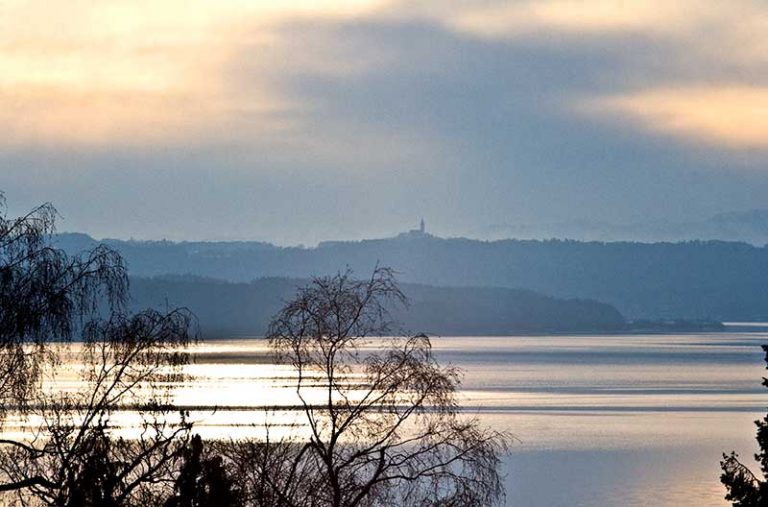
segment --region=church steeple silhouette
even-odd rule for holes
[[[423,216],[420,222],[420,226],[419,231],[421,234],[425,234],[426,233],[425,226],[425,222]]]

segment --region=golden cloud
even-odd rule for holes
[[[706,74],[712,68],[722,84],[702,84],[703,79],[692,77],[690,81],[667,86],[661,83],[650,83],[648,88],[625,94],[617,94],[577,101],[576,110],[583,114],[613,119],[626,117],[648,129],[677,137],[747,149],[768,147],[768,88],[753,85],[768,79],[765,69],[768,62],[768,8],[762,0],[735,0],[724,2],[705,0],[637,0],[630,2],[616,2],[612,0],[524,0],[520,2],[465,4],[443,17],[444,24],[464,33],[486,38],[545,37],[555,34],[577,39],[586,36],[598,38],[606,35],[633,34],[664,42],[670,51],[659,60],[669,69],[676,68],[693,76]]]
[[[740,85],[710,87],[702,86],[658,89],[581,101],[577,108],[582,113],[624,118],[637,122],[647,129],[692,140],[741,149],[768,149],[768,87],[752,87]]]
[[[294,132],[297,142],[312,145],[317,139],[301,138],[302,118],[315,105],[299,103],[277,84],[287,69],[344,74],[367,62],[325,53],[310,45],[294,46],[278,28],[293,19],[347,20],[358,17],[427,18],[461,32],[484,37],[506,37],[546,30],[572,34],[632,31],[675,39],[681,52],[699,67],[715,62],[751,69],[764,67],[768,60],[768,20],[762,0],[734,0],[730,2],[648,0],[620,3],[607,0],[523,0],[519,2],[403,2],[399,0],[101,0],[0,0],[0,124],[4,131],[0,143],[102,146],[220,141],[252,144],[268,143]],[[604,115],[624,114],[656,130],[738,146],[764,146],[765,121],[749,105],[765,100],[763,89],[736,84],[727,87],[702,88],[693,83],[674,88],[653,89],[630,94],[598,98],[580,103],[582,111]],[[248,48],[249,80],[240,82],[232,62],[243,64],[243,48]]]
[[[4,133],[0,143],[20,144],[109,145],[182,142],[192,137],[214,138],[226,130],[230,136],[252,137],[282,132],[292,124],[285,118],[301,108],[263,79],[242,90],[226,78],[225,68],[244,44],[268,47],[274,42],[275,27],[286,20],[303,17],[345,19],[370,13],[380,5],[380,0],[352,0],[275,2],[271,0],[130,0],[88,1],[4,0],[0,14],[0,120]]]
[[[768,61],[768,8],[763,0],[732,0],[725,2],[706,0],[634,0],[630,2],[617,2],[613,0],[523,0],[518,2],[464,3],[453,9],[448,8],[436,11],[442,23],[457,31],[482,38],[503,39],[525,36],[549,37],[553,35],[576,38],[588,36],[599,37],[606,35],[631,34],[657,39],[663,39],[698,64],[724,63],[735,66],[755,69],[764,68]]]
[[[516,2],[461,3],[455,8],[435,12],[448,24],[458,29],[484,36],[495,37],[514,36],[522,32],[529,33],[544,29],[576,32],[639,31],[645,33],[667,33],[684,34],[689,30],[703,25],[720,26],[738,19],[744,23],[765,13],[765,6],[758,0],[733,0],[729,2],[714,2],[710,0],[679,0],[675,2],[664,0],[634,0],[630,2],[617,2],[613,0],[524,0]]]

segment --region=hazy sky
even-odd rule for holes
[[[290,243],[384,235],[415,226],[423,215],[430,230],[443,235],[479,233],[492,224],[554,222],[581,219],[620,222],[665,218],[680,221],[723,211],[768,207],[768,4],[763,0],[640,0],[625,2],[601,0],[404,0],[319,1],[303,0],[0,0],[0,185],[16,213],[40,201],[53,201],[64,216],[61,229],[86,231],[98,237],[256,239]]]

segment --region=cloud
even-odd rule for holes
[[[728,2],[716,2],[708,0],[639,0],[631,2],[617,2],[610,0],[524,0],[519,2],[455,3],[453,9],[443,9],[441,19],[448,27],[469,35],[500,41],[533,40],[551,46],[582,45],[590,41],[625,57],[612,80],[631,77],[637,81],[624,83],[625,90],[609,89],[602,95],[593,90],[591,99],[577,98],[575,104],[564,101],[562,107],[602,118],[620,127],[622,116],[656,134],[670,134],[672,139],[693,140],[739,149],[764,148],[768,145],[768,123],[765,106],[768,77],[768,14],[765,3],[757,0],[736,0]],[[634,62],[644,62],[646,76],[621,73],[631,69]],[[656,45],[633,53],[631,48],[641,39]]]
[[[445,19],[449,25],[463,31],[481,36],[494,38],[514,37],[523,34],[530,34],[542,29],[578,33],[637,30],[665,31],[670,29],[681,20],[686,12],[686,6],[680,3],[649,0],[624,3],[607,0],[595,0],[588,2],[569,0],[545,0],[495,3],[460,9],[458,13]]]
[[[471,2],[460,0],[406,2],[392,0],[278,1],[265,0],[72,1],[65,2],[5,0],[0,25],[0,117],[5,133],[0,143],[7,145],[76,146],[97,149],[132,146],[234,145],[258,150],[275,147],[290,151],[310,150],[327,159],[340,156],[357,143],[344,141],[345,126],[318,130],[315,126],[325,104],[289,93],[292,79],[308,75],[342,79],[372,71],[375,65],[403,67],[393,60],[414,60],[390,39],[376,46],[354,47],[328,37],[313,40],[301,33],[301,21],[331,26],[360,21],[368,27],[425,23],[424,28],[440,26],[462,37],[544,44],[562,49],[581,46],[589,36],[605,42],[607,52],[618,52],[628,66],[633,58],[657,58],[651,65],[668,67],[667,73],[691,72],[691,82],[674,81],[674,86],[699,87],[702,69],[717,69],[732,84],[736,73],[748,80],[762,77],[768,57],[768,17],[759,0],[736,0],[732,2],[644,0],[622,3],[606,0],[536,0]],[[633,55],[622,46],[629,34],[663,42],[664,55]],[[383,130],[383,155],[407,148],[397,134]],[[593,107],[593,113],[618,111],[616,96],[627,91],[611,89],[602,97],[605,107]],[[354,131],[374,139],[379,129],[374,122],[353,125]],[[638,94],[652,95],[667,77],[658,75]],[[709,132],[727,130],[727,124],[706,127]],[[333,131],[339,135],[338,149],[333,150]],[[733,106],[732,99],[718,107],[721,111]],[[725,94],[710,94],[709,99],[718,100]],[[237,74],[247,70],[247,83]]]
[[[705,28],[716,31],[745,28],[751,32],[765,26],[765,5],[759,0],[733,0],[729,2],[718,2],[710,0],[680,0],[673,2],[662,0],[634,0],[630,2],[617,2],[613,0],[521,0],[513,2],[494,1],[486,2],[447,1],[443,9],[421,10],[421,15],[438,17],[448,26],[468,33],[493,38],[513,38],[525,34],[545,32],[561,32],[573,34],[640,33],[649,36],[668,35],[677,38],[684,38]],[[765,47],[764,42],[756,38],[751,43]]]
[[[5,10],[0,23],[0,159],[4,189],[23,202],[53,200],[70,219],[66,226],[111,235],[146,237],[258,237],[292,242],[391,233],[424,214],[438,231],[453,235],[499,222],[527,222],[614,217],[618,221],[638,221],[647,217],[685,219],[737,207],[764,206],[768,172],[735,168],[764,168],[764,118],[750,118],[749,106],[764,102],[767,32],[764,4],[748,0],[721,2],[697,0],[624,2],[545,0],[380,0],[339,2],[252,0],[103,0],[0,0]]]
[[[604,115],[615,119],[625,117],[653,131],[670,134],[685,139],[708,142],[736,149],[759,149],[768,150],[768,87],[752,87],[741,85],[727,86],[686,86],[648,90],[581,101],[576,108],[582,113]]]
[[[186,142],[266,142],[294,127],[303,105],[295,103],[265,82],[252,82],[246,93],[236,95],[223,71],[244,43],[268,48],[274,41],[276,27],[290,19],[309,17],[318,20],[344,20],[375,11],[380,0],[315,2],[308,0],[286,2],[230,0],[204,1],[137,1],[115,0],[100,2],[77,0],[64,2],[4,0],[0,15],[0,118],[5,132],[1,144],[101,147],[150,144],[177,145]]]

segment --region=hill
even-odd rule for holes
[[[459,238],[449,239],[411,232],[394,238],[351,242],[326,242],[314,248],[279,247],[265,243],[237,242],[146,242],[105,240],[125,256],[133,275],[147,277],[169,274],[189,274],[241,282],[267,277],[305,278],[313,275],[332,274],[349,266],[359,274],[368,273],[378,263],[396,268],[402,282],[441,286],[488,286],[526,289],[560,298],[592,299],[613,305],[627,318],[667,319],[674,318],[747,321],[768,319],[768,248],[724,241],[695,241],[679,243],[582,242],[563,240],[516,240],[482,241]],[[86,236],[62,236],[59,242],[69,250],[78,250],[96,243]]]
[[[425,332],[432,335],[503,335],[527,333],[564,332],[606,332],[623,330],[626,326],[624,319],[616,309],[608,305],[587,300],[565,300],[544,296],[530,291],[498,288],[448,288],[409,284],[402,286],[411,303],[408,309],[395,312],[394,317],[403,323],[405,329],[411,332]],[[167,277],[131,279],[131,288],[134,306],[163,308],[167,305],[188,307],[198,316],[204,337],[252,336],[264,334],[270,318],[278,311],[283,302],[295,294],[296,288],[305,284],[306,280],[275,278],[260,279],[247,283],[235,283],[203,278],[174,276]]]

